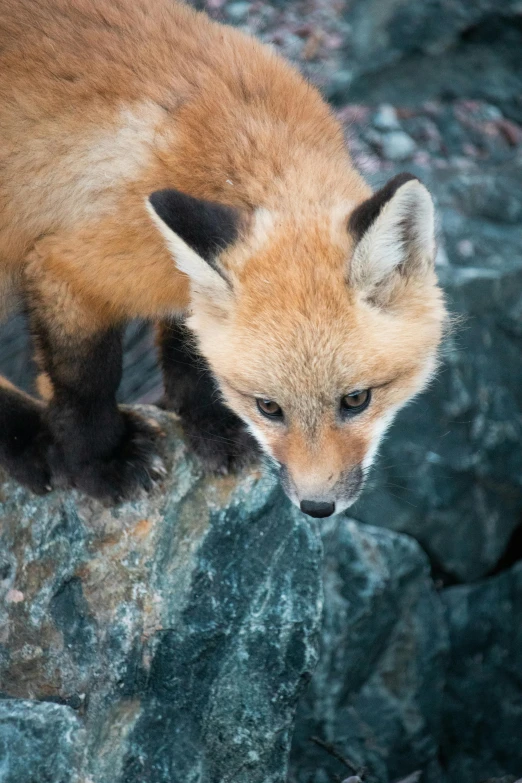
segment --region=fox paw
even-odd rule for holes
[[[98,500],[115,504],[135,498],[142,490],[150,491],[157,482],[166,476],[166,469],[156,447],[160,433],[159,428],[150,424],[135,413],[126,411],[122,413],[125,423],[125,433],[117,448],[108,457],[91,461],[79,467],[69,476],[70,484],[75,488]]]
[[[17,448],[0,461],[0,466],[4,467],[13,479],[38,495],[45,495],[53,489],[51,470],[46,456],[47,448],[47,441],[46,436],[35,438],[20,450]]]
[[[0,464],[12,478],[36,494],[43,495],[51,491],[52,487],[51,469],[47,457],[51,436],[46,426],[39,406],[25,397],[12,395],[15,402],[10,408],[8,422],[2,427],[3,431],[0,436]]]
[[[182,425],[190,447],[200,460],[207,472],[221,475],[236,472],[258,460],[260,456],[260,448],[241,420],[226,410],[224,415],[206,419],[197,419],[181,416]]]

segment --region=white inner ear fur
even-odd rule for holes
[[[166,224],[157,214],[147,199],[146,205],[151,218],[164,237],[168,248],[172,255],[177,269],[189,277],[192,293],[211,299],[213,305],[229,306],[231,299],[231,291],[226,281],[216,270],[197,253],[189,247],[181,237],[169,228]]]
[[[384,206],[380,214],[361,239],[356,247],[350,269],[350,283],[363,291],[370,293],[387,280],[395,270],[401,268],[405,275],[427,272],[434,260],[436,246],[435,237],[435,220],[433,202],[427,189],[418,180],[411,180],[402,185]]]

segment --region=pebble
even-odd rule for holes
[[[460,255],[465,258],[468,258],[474,255],[474,246],[471,240],[467,239],[463,239],[458,243],[457,248]]]
[[[354,75],[352,70],[345,69],[337,71],[333,76],[330,83],[328,86],[328,94],[342,93],[348,90],[353,80]]]
[[[397,130],[386,133],[382,136],[381,143],[382,154],[387,159],[393,161],[403,161],[412,156],[416,150],[416,145],[413,139],[403,131]]]
[[[372,118],[372,122],[375,128],[382,131],[400,130],[400,125],[398,120],[396,111],[394,107],[388,104],[381,104]]]
[[[232,3],[227,6],[226,11],[228,17],[231,21],[238,22],[242,21],[248,14],[250,10],[251,6],[250,2],[247,2],[243,0],[239,0]]]

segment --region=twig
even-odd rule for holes
[[[322,748],[334,758],[343,764],[347,768],[362,780],[366,772],[365,768],[359,769],[349,760],[339,752],[333,744],[325,741],[315,736],[308,738],[320,747]]]

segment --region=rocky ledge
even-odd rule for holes
[[[344,780],[389,783],[400,778],[417,783],[475,783],[496,777],[510,783],[522,774],[522,710],[519,665],[522,655],[522,569],[520,565],[475,585],[436,590],[426,555],[411,537],[338,517],[320,529],[290,505],[273,479],[254,469],[237,477],[204,478],[196,461],[187,453],[175,417],[146,406],[140,410],[162,426],[168,475],[152,494],[112,509],[71,492],[36,498],[0,477],[0,778],[3,783],[328,783]]]
[[[204,479],[195,461],[187,455],[174,419],[151,408],[148,412],[166,431],[164,449],[170,469],[167,479],[150,496],[111,509],[73,493],[54,493],[38,500],[7,481],[0,485],[0,693],[0,780],[4,783],[184,783],[191,781],[267,783],[284,781],[296,702],[316,663],[321,606],[320,547],[317,532],[302,515],[288,507],[274,482],[255,471],[238,478]]]

